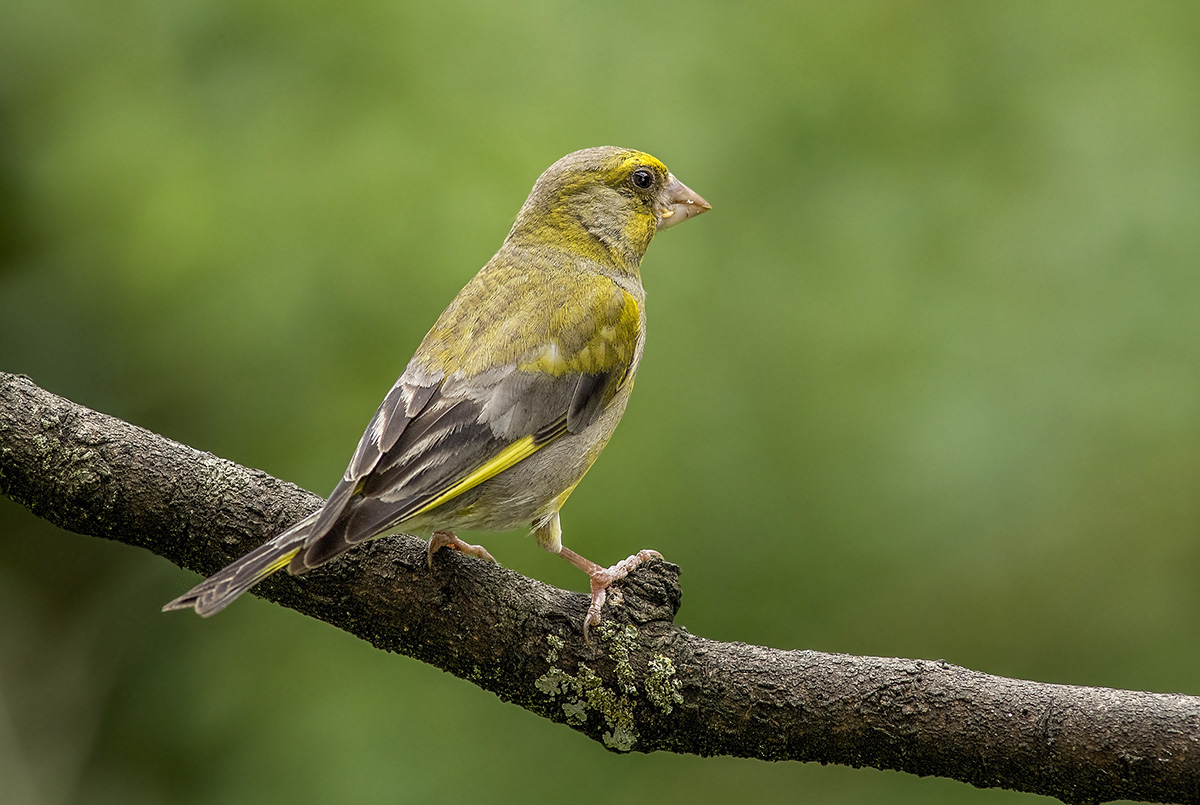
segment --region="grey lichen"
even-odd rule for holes
[[[621,692],[632,696],[637,694],[637,689],[634,683],[635,675],[630,659],[631,649],[635,646],[638,633],[636,627],[629,625],[619,628],[609,623],[604,623],[598,628],[603,641],[608,644],[608,652],[610,657],[616,664],[615,673]]]
[[[606,747],[622,752],[630,752],[637,741],[637,735],[634,730],[633,719],[634,700],[628,695],[616,693],[604,687],[602,679],[581,662],[579,678],[584,693],[587,707],[601,713],[610,729],[601,736]]]
[[[630,659],[630,650],[637,635],[636,628],[629,626],[619,629],[609,624],[602,624],[599,633],[615,666],[617,690],[605,687],[603,679],[585,663],[579,662],[575,676],[555,666],[565,642],[555,636],[547,636],[548,648],[546,658],[551,667],[534,683],[537,690],[550,698],[562,698],[561,708],[567,723],[578,726],[586,723],[589,712],[597,712],[603,719],[607,729],[601,737],[607,747],[619,752],[631,752],[638,740],[633,715],[638,691],[634,681],[636,677]]]
[[[648,663],[645,685],[647,700],[654,706],[665,714],[671,714],[674,705],[683,703],[684,699],[680,692],[681,684],[679,680],[675,678],[676,670],[670,658],[660,654],[655,654]]]
[[[535,681],[534,685],[537,690],[547,696],[553,698],[570,694],[576,686],[576,679],[561,669],[552,666],[549,670]],[[582,723],[583,719],[576,721],[569,717],[567,723]],[[566,705],[563,710],[567,710]]]
[[[560,637],[556,635],[547,635],[547,641],[549,648],[546,655],[546,661],[552,665],[558,660],[559,653],[565,646],[565,641]]]

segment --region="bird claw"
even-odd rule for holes
[[[436,551],[444,547],[491,562],[496,563],[494,558],[483,546],[467,543],[460,539],[452,532],[434,532],[430,538],[427,550],[427,564],[431,569],[433,564],[433,556]]]
[[[614,583],[622,579],[643,563],[653,558],[663,558],[659,552],[651,549],[643,549],[608,568],[598,568],[589,572],[591,583],[591,600],[583,625],[584,640],[590,642],[589,628],[600,624],[601,618],[601,611],[607,596],[607,589]]]

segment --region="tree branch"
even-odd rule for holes
[[[1037,683],[991,676],[941,662],[788,651],[702,639],[671,623],[680,601],[677,566],[655,561],[632,574],[610,596],[596,645],[584,643],[580,630],[587,597],[551,587],[509,570],[442,550],[428,570],[423,541],[404,536],[370,543],[303,577],[275,576],[255,590],[266,598],[346,630],[377,647],[421,659],[556,722],[564,723],[616,751],[657,751],[811,761],[897,770],[1052,796],[1072,804],[1127,799],[1200,804],[1200,698]],[[41,390],[24,376],[0,373],[0,492],[64,529],[146,548],[182,567],[209,574],[320,505],[322,499],[286,482],[177,443]]]

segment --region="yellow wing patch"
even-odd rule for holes
[[[302,545],[283,554],[267,565],[255,573],[253,584],[269,576],[287,566],[296,555],[303,549]]]

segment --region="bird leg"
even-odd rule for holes
[[[602,607],[605,601],[607,589],[615,582],[625,577],[633,570],[650,558],[662,558],[660,552],[645,549],[608,568],[604,568],[563,546],[561,540],[561,525],[559,515],[557,511],[534,523],[533,534],[541,547],[564,558],[589,576],[591,585],[591,601],[582,627],[585,640],[589,639],[589,627],[600,624]]]
[[[644,549],[608,568],[604,568],[561,545],[557,553],[572,564],[589,575],[591,590],[591,602],[583,626],[585,640],[589,639],[589,627],[600,624],[601,610],[606,598],[606,591],[613,583],[624,578],[633,570],[651,558],[663,558],[656,550]]]
[[[467,543],[458,538],[453,532],[445,531],[435,531],[430,538],[427,551],[427,564],[432,569],[433,555],[439,549],[444,547],[477,557],[495,563],[496,561],[486,549],[481,546]]]

